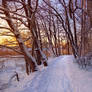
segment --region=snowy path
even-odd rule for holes
[[[49,59],[48,62],[49,62],[49,66],[46,68],[39,67],[39,71],[38,71],[34,73],[31,73],[29,76],[25,75],[22,71],[22,73],[24,77],[23,76],[23,79],[21,75],[20,82],[12,82],[13,85],[12,85],[8,88],[4,90],[0,91],[1,92],[92,92],[92,66],[90,70],[82,69],[80,69],[76,63],[73,63],[74,59],[74,57],[70,55],[64,55],[66,56],[61,56],[53,59]]]
[[[32,81],[28,88],[21,92],[73,92],[71,86],[71,84],[66,73],[67,73],[66,70],[66,66],[64,62],[63,63],[64,59],[63,57],[58,57],[60,58],[56,58],[53,62],[54,63],[50,64],[50,66],[40,75],[36,78],[33,79],[33,83]]]

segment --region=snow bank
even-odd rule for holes
[[[67,76],[68,76],[71,83],[71,85],[74,91],[72,92],[92,92],[92,66],[91,69],[86,70],[88,69],[80,69],[78,65],[75,63],[71,62],[73,59],[74,61],[74,58],[70,56],[66,56],[68,57],[65,57],[66,61],[70,60],[71,61],[69,62],[65,62],[67,67],[67,71],[65,72],[67,72]]]

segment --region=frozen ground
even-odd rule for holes
[[[80,69],[76,63],[74,63],[74,59],[73,56],[61,56],[53,59],[49,59],[49,61],[48,59],[49,65],[47,68],[43,68],[43,66],[41,66],[39,67],[39,71],[31,74],[28,76],[26,75],[24,71],[20,71],[20,69],[16,69],[19,74],[20,80],[21,81],[17,82],[16,79],[14,79],[4,88],[2,89],[4,90],[0,90],[0,92],[92,92],[92,71],[90,70],[86,70]],[[0,79],[1,80],[3,81],[7,79],[9,82],[9,79],[12,74],[15,72],[2,72],[4,73],[0,73],[0,76],[2,75],[3,76],[2,78],[4,79],[1,79],[1,76]],[[8,76],[8,74],[9,76],[10,74],[9,78],[4,76]],[[7,82],[6,83],[7,85]]]

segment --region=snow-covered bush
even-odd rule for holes
[[[80,67],[81,66],[83,67],[81,68],[86,67],[86,61],[85,57],[81,56],[82,57],[78,57],[76,60]]]
[[[3,71],[1,70],[5,67],[4,63],[4,60],[1,60],[0,63],[0,71]]]
[[[85,67],[90,66],[92,65],[92,53],[89,53],[84,56],[78,57],[76,60],[76,61],[79,65],[80,66],[83,68],[87,68]]]

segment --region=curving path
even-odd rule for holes
[[[39,75],[34,78],[30,84],[29,87],[25,87],[27,88],[23,91],[21,92],[73,92],[72,89],[71,84],[67,75],[66,67],[67,67],[64,61],[65,58],[61,56],[59,57],[54,59],[53,61],[46,70]]]

